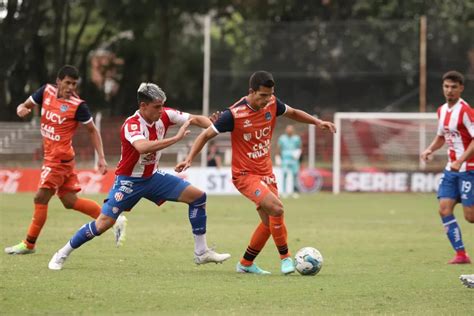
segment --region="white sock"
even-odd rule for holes
[[[195,243],[194,247],[194,251],[196,255],[202,255],[208,249],[207,245],[206,234],[202,234],[200,235],[194,235],[193,234]]]
[[[72,248],[69,241],[68,241],[65,246],[58,251],[59,254],[63,256],[69,256],[70,254],[74,249],[75,248]]]

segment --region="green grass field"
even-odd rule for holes
[[[242,254],[257,223],[257,215],[252,204],[242,197],[210,197],[208,204],[208,243],[217,245],[217,250],[231,253],[233,258],[222,265],[195,266],[192,259],[193,242],[185,204],[167,203],[159,208],[144,199],[129,215],[128,238],[123,247],[115,248],[112,232],[108,232],[73,253],[62,271],[49,271],[47,265],[52,254],[67,242],[74,232],[89,219],[73,211],[65,210],[55,197],[50,204],[48,221],[39,240],[36,254],[23,256],[0,255],[1,272],[0,287],[0,314],[188,314],[253,314],[257,315],[288,314],[353,314],[474,315],[474,290],[463,287],[458,279],[459,274],[474,273],[474,265],[454,266],[445,264],[453,254],[437,214],[437,205],[434,195],[398,194],[318,194],[304,196],[297,200],[285,200],[290,249],[294,253],[302,246],[313,246],[321,251],[325,260],[323,270],[315,277],[305,277],[297,275],[283,276],[279,274],[279,261],[275,246],[271,240],[257,259],[259,265],[274,274],[267,276],[243,275],[234,272],[235,264]],[[0,239],[2,249],[23,239],[31,217],[32,194],[0,195]],[[468,252],[474,255],[474,226],[464,221],[459,205],[456,214],[461,226]],[[103,196],[90,196],[99,202]]]

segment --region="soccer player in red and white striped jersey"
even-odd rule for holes
[[[464,87],[464,77],[458,71],[449,71],[443,75],[442,89],[447,102],[438,108],[438,125],[437,134],[433,141],[421,155],[421,160],[428,161],[433,152],[439,149],[446,143],[448,147],[447,153],[448,161],[439,185],[438,193],[439,205],[439,212],[449,240],[457,255],[447,263],[454,264],[467,264],[472,262],[465,250],[460,228],[454,215],[455,205],[460,201],[463,206],[465,219],[470,223],[474,223],[474,122],[474,112],[467,102],[461,98]]]
[[[209,118],[201,115],[193,115],[164,107],[166,96],[164,92],[158,85],[151,83],[142,83],[137,92],[138,109],[132,117],[127,118],[121,129],[121,142],[122,148],[121,159],[116,170],[115,182],[102,208],[101,213],[97,219],[81,227],[65,246],[55,253],[49,263],[48,268],[54,270],[61,270],[70,253],[84,244],[111,228],[122,212],[129,211],[143,198],[147,199],[159,205],[165,201],[183,202],[189,205],[188,214],[195,242],[194,253],[195,264],[220,263],[230,258],[230,254],[220,254],[207,247],[206,232],[207,225],[206,204],[207,198],[206,193],[177,176],[164,172],[158,169],[161,150],[176,143],[189,133],[188,126],[191,124],[204,128],[211,125]],[[175,136],[165,137],[168,129],[172,125],[181,126]]]

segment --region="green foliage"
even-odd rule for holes
[[[342,194],[337,196],[322,193],[302,196],[299,200],[284,200],[290,250],[294,253],[302,246],[314,246],[322,252],[325,262],[321,273],[314,277],[279,275],[279,257],[271,239],[256,261],[274,274],[268,278],[234,273],[235,264],[244,251],[258,218],[253,205],[242,197],[208,197],[208,241],[210,245],[217,244],[217,251],[229,251],[233,257],[222,265],[195,266],[192,261],[193,240],[187,217],[187,208],[185,204],[167,203],[160,207],[144,200],[129,214],[128,239],[122,248],[115,248],[112,234],[108,232],[74,252],[62,271],[48,271],[47,264],[54,251],[61,247],[79,227],[90,219],[76,212],[65,210],[55,197],[50,204],[48,221],[39,240],[37,254],[25,256],[0,255],[0,310],[6,315],[27,314],[219,314],[232,315],[241,314],[274,315],[300,314],[315,315],[354,314],[463,315],[472,314],[472,290],[463,287],[458,279],[459,275],[473,272],[471,266],[454,266],[445,264],[453,254],[437,214],[437,203],[434,195],[404,194]],[[0,241],[3,246],[14,244],[21,239],[30,220],[33,194],[0,195]],[[474,253],[474,226],[464,222],[458,208],[458,218],[468,252]],[[104,196],[91,196],[100,202]]]
[[[113,114],[128,114],[135,109],[134,91],[140,81],[155,81],[168,91],[170,104],[186,110],[196,110],[200,108],[202,96],[203,44],[201,17],[210,11],[214,16],[213,37],[213,70],[217,74],[215,80],[228,86],[210,86],[223,93],[212,105],[228,105],[235,97],[245,93],[248,74],[257,69],[267,69],[275,72],[287,87],[283,90],[295,104],[306,106],[316,103],[325,104],[335,109],[354,109],[354,103],[375,110],[373,100],[386,101],[395,99],[417,87],[418,57],[418,19],[423,13],[428,16],[429,38],[428,46],[429,84],[429,101],[434,102],[439,99],[439,74],[452,67],[472,75],[472,65],[467,57],[474,40],[474,5],[472,1],[417,0],[413,1],[390,0],[386,1],[358,0],[285,1],[225,0],[190,1],[114,0],[29,0],[17,1],[1,1],[0,36],[0,115],[3,119],[16,117],[14,108],[39,86],[54,79],[57,68],[66,62],[79,66],[83,79],[81,94],[95,109],[107,109]],[[104,47],[125,61],[120,70],[118,95],[111,99],[105,99],[104,92],[91,83],[89,57],[93,51]],[[124,32],[133,32],[133,39],[120,37]],[[474,92],[467,90],[468,99]],[[371,91],[363,90],[369,86]]]

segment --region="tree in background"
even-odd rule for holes
[[[474,54],[474,2],[462,1],[340,0],[302,1],[292,0],[205,0],[201,1],[183,0],[170,1],[134,0],[0,0],[0,116],[2,120],[15,119],[15,107],[31,93],[31,88],[55,79],[56,68],[69,62],[78,66],[82,74],[81,95],[89,101],[93,109],[107,111],[112,115],[125,115],[135,108],[134,88],[142,81],[158,82],[168,92],[170,104],[190,111],[200,109],[202,96],[203,48],[202,16],[210,11],[214,14],[213,53],[214,81],[210,91],[221,91],[223,97],[215,99],[213,106],[220,107],[227,106],[224,100],[242,94],[242,78],[257,69],[270,69],[287,90],[279,94],[294,95],[287,101],[311,107],[313,102],[326,105],[334,110],[354,110],[354,104],[358,104],[358,110],[416,110],[418,65],[418,18],[422,13],[428,16],[429,35],[428,50],[428,79],[436,78],[448,68],[455,68],[466,73],[468,81],[473,76],[468,54]],[[92,79],[91,64],[98,51],[110,54],[117,61],[101,69],[115,81],[114,93]],[[429,82],[429,103],[439,99],[439,87]],[[396,102],[403,95],[410,96],[403,104]],[[228,88],[221,90],[216,82],[224,83]],[[466,98],[472,97],[469,88],[467,84]],[[296,36],[291,31],[292,27],[301,34]],[[440,53],[450,48],[449,54]]]

